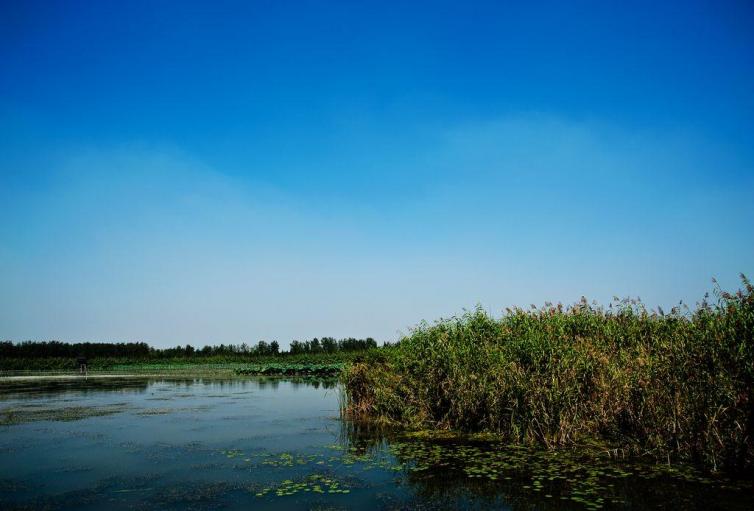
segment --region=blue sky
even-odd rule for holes
[[[651,307],[701,299],[715,277],[727,288],[736,288],[739,271],[754,276],[754,9],[750,2],[248,2],[26,2],[0,4],[0,299],[0,339],[143,340],[159,346],[303,338],[327,335],[396,339],[418,321],[452,315],[479,304],[496,315],[506,306],[576,301],[583,295],[604,302],[617,296],[639,296]]]

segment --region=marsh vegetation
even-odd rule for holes
[[[638,300],[617,300],[605,307],[584,300],[570,307],[548,304],[540,308],[507,310],[501,318],[494,318],[480,309],[432,324],[422,323],[395,347],[372,353],[349,366],[344,377],[347,413],[352,417],[417,429],[491,433],[507,443],[553,449],[574,446],[595,446],[616,456],[640,456],[665,463],[692,462],[707,469],[750,474],[754,461],[754,287],[742,275],[742,289],[733,294],[717,289],[693,310],[679,306],[667,312],[647,310]]]

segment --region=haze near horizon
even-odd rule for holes
[[[497,2],[413,2],[387,9],[383,2],[302,2],[292,6],[269,2],[27,2],[0,4],[0,289],[0,340],[143,341],[160,347],[278,340],[284,348],[291,339],[369,337],[394,342],[414,324],[462,312],[479,304],[496,316],[508,306],[577,301],[582,295],[606,304],[615,296],[640,297],[649,307],[693,304],[711,290],[713,276],[729,291],[739,286],[739,272],[754,276],[754,8],[750,2],[675,2],[608,5],[603,2],[532,2],[518,6]]]

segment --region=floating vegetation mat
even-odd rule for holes
[[[638,501],[651,505],[654,499],[668,501],[668,491],[673,493],[672,501],[680,504],[697,498],[705,489],[738,493],[752,489],[751,482],[735,481],[706,474],[688,466],[671,466],[631,462],[577,450],[545,451],[488,442],[469,443],[409,439],[365,447],[334,444],[324,453],[261,452],[247,453],[240,450],[224,450],[219,453],[239,468],[287,469],[288,476],[280,482],[248,489],[259,498],[286,497],[303,493],[346,495],[360,485],[366,472],[375,469],[393,473],[393,483],[407,484],[432,502],[450,496],[456,500],[464,494],[512,503],[541,503],[541,507],[598,509],[630,507]],[[300,477],[290,477],[290,467],[297,467],[304,471]],[[653,495],[650,488],[664,488],[662,496]]]
[[[39,421],[74,421],[94,417],[110,415],[122,412],[128,407],[124,404],[110,404],[112,405],[94,406],[47,407],[36,407],[27,406],[11,408],[5,408],[0,411],[0,425],[14,425]]]
[[[207,408],[207,406],[183,407],[172,408],[168,407],[135,409],[124,404],[108,404],[99,406],[70,406],[66,407],[37,405],[33,406],[8,407],[0,410],[0,425],[8,426],[40,421],[75,421],[95,417],[105,416],[130,411],[141,417],[147,417],[182,412],[197,412]]]
[[[284,480],[278,485],[263,488],[254,494],[258,497],[263,497],[272,491],[278,497],[295,495],[300,492],[310,492],[322,494],[347,494],[352,491],[348,488],[343,488],[338,480],[321,474],[312,474],[304,478],[296,481],[288,479]]]
[[[508,501],[532,502],[533,497],[543,500],[565,500],[592,509],[600,509],[607,505],[624,505],[636,500],[637,494],[649,479],[656,482],[650,486],[681,490],[674,500],[680,501],[705,487],[716,486],[718,490],[751,488],[751,484],[713,477],[684,465],[667,466],[619,460],[582,449],[556,450],[538,450],[496,443],[462,444],[412,441],[394,443],[389,448],[396,458],[406,466],[410,479],[426,489],[456,483],[463,487],[474,487],[477,493],[503,493]],[[644,495],[639,499],[652,500],[654,496]],[[685,489],[690,491],[684,496]]]

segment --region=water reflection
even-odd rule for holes
[[[617,508],[653,509],[666,507],[670,504],[685,509],[748,509],[751,505],[751,481],[736,481],[698,471],[690,466],[668,466],[649,463],[618,461],[601,452],[578,449],[551,451],[507,445],[499,442],[464,440],[456,438],[428,438],[404,433],[397,429],[356,421],[342,421],[340,440],[344,450],[357,457],[376,458],[381,451],[390,453],[406,484],[411,488],[411,501],[441,508],[448,503],[461,507],[477,505],[487,508],[562,510],[577,507],[589,509]]]
[[[0,429],[0,508],[5,509],[319,509],[625,509],[629,508],[750,509],[751,487],[724,487],[726,483],[689,471],[621,463],[602,457],[592,457],[578,451],[548,452],[506,446],[499,443],[418,437],[369,423],[339,420],[340,391],[335,380],[267,378],[230,379],[192,378],[103,379],[0,383]]]
[[[277,390],[282,383],[294,389],[305,387],[330,390],[338,386],[338,379],[321,379],[304,377],[300,378],[258,377],[226,379],[210,378],[163,377],[143,378],[110,378],[83,377],[79,378],[51,379],[47,380],[31,379],[8,380],[0,382],[0,401],[58,396],[69,394],[77,394],[83,397],[105,393],[145,393],[151,387],[167,384],[179,388],[187,389],[193,386],[215,388],[224,391],[228,389],[264,389]]]

